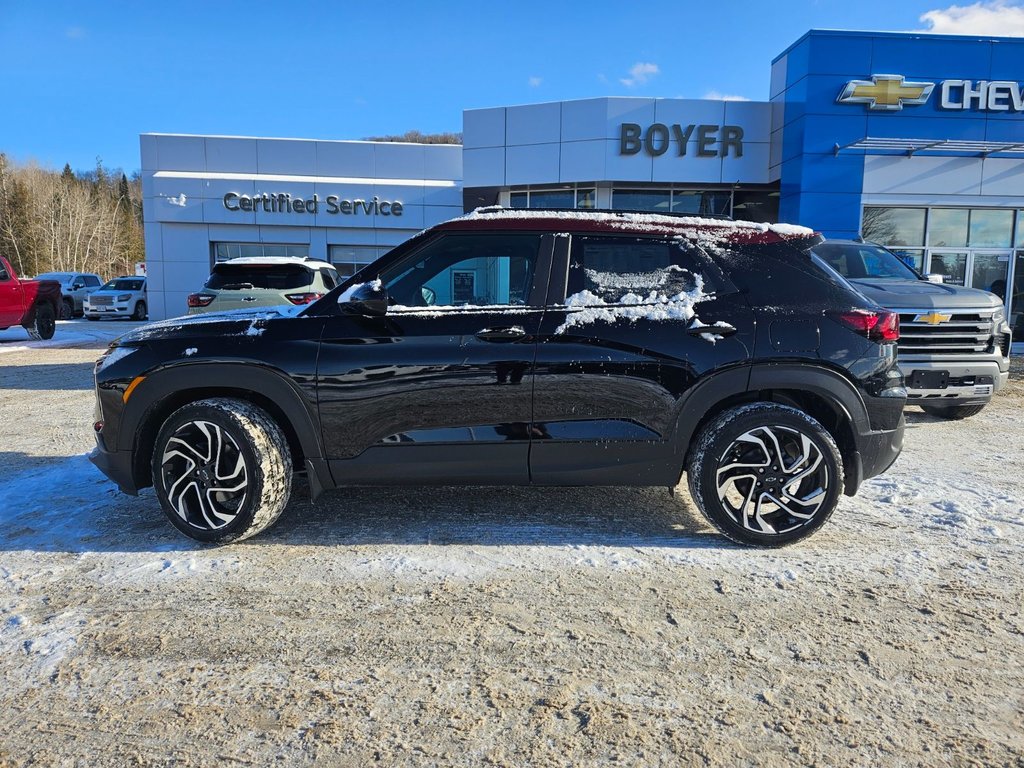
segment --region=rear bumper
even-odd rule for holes
[[[847,468],[844,491],[849,496],[855,495],[863,481],[883,473],[891,467],[901,453],[904,442],[905,421],[901,414],[895,429],[869,431],[856,436],[857,448]]]
[[[1009,358],[991,358],[985,360],[963,361],[917,361],[900,359],[899,364],[904,376],[910,405],[967,405],[988,403],[994,393],[1006,386],[1009,376]],[[948,382],[946,386],[926,388],[913,386],[915,371],[948,371]]]
[[[105,475],[118,485],[121,491],[130,495],[137,495],[138,489],[135,484],[132,471],[132,451],[107,451],[98,444],[89,455],[89,459]]]

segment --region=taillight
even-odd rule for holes
[[[215,296],[208,294],[196,293],[194,294],[190,294],[187,298],[187,303],[188,307],[206,307],[214,300]]]
[[[872,341],[881,342],[897,341],[899,337],[899,321],[897,313],[883,310],[879,311],[860,309],[830,312],[826,313],[833,319]]]
[[[295,305],[300,305],[312,303],[323,296],[323,294],[316,292],[311,292],[305,293],[286,294],[286,298]]]

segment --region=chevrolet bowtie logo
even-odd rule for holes
[[[852,80],[847,83],[837,100],[840,103],[866,103],[871,110],[894,111],[901,110],[905,104],[914,105],[927,103],[935,83],[906,81],[902,75],[872,75],[871,80]]]
[[[933,310],[932,312],[925,314],[919,314],[914,317],[914,322],[923,322],[933,326],[951,320],[952,316],[951,314],[946,314]]]

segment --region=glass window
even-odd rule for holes
[[[510,195],[510,208],[528,208],[528,192],[512,192]]]
[[[699,215],[730,215],[732,196],[730,191],[673,191],[671,211]]]
[[[390,296],[398,305],[409,307],[466,305],[483,306],[525,304],[528,298],[541,237],[532,234],[486,235],[449,234],[431,243],[381,275]]]
[[[578,189],[576,192],[576,207],[579,209],[592,209],[596,208],[596,189]]]
[[[942,275],[944,283],[965,285],[966,272],[967,252],[939,253],[932,252],[930,262],[930,273]]]
[[[0,281],[6,281],[10,279],[10,276],[5,266],[0,262]]]
[[[342,280],[353,275],[365,266],[375,261],[387,252],[388,248],[376,246],[346,245],[328,245],[328,259],[334,266]]]
[[[923,249],[890,248],[888,249],[902,260],[902,261],[922,274],[926,273],[925,264],[925,253]]]
[[[1024,246],[1024,210],[1017,210],[1017,220],[1015,240],[1016,246],[1020,247]]]
[[[657,212],[669,212],[671,208],[671,192],[667,190],[623,190],[615,189],[612,195],[612,208],[618,210],[631,210]]]
[[[929,244],[934,247],[963,247],[967,245],[968,239],[968,226],[970,210],[966,209],[939,209],[931,209],[929,224]]]
[[[972,287],[992,292],[1000,297],[1005,303],[1007,279],[1010,262],[1010,254],[975,253],[973,260],[971,282]]]
[[[767,223],[778,221],[779,197],[779,192],[750,192],[736,191],[733,195],[733,217],[738,220]]]
[[[671,296],[693,288],[695,284],[695,275],[701,271],[697,261],[674,244],[666,242],[627,238],[574,238],[567,292],[570,296],[586,291],[590,293],[579,297],[586,303],[591,296],[597,297],[595,303],[618,303],[627,293],[647,298],[652,291]]]
[[[575,197],[572,189],[566,189],[564,190],[531,190],[529,193],[529,208],[572,209],[575,205]]]
[[[312,270],[300,264],[233,264],[229,262],[214,264],[213,270],[204,287],[211,289],[250,289],[254,288],[278,290],[289,290],[302,288],[313,284]]]
[[[91,275],[85,275],[84,278],[85,285],[88,287],[98,287],[100,284],[98,277]]]
[[[846,278],[917,279],[917,275],[907,269],[905,263],[886,249],[870,244],[850,244],[826,242],[814,247],[813,252]]]
[[[863,211],[862,232],[863,238],[884,245],[903,246],[923,246],[925,241],[925,208],[890,208],[866,206]]]
[[[1015,253],[1015,261],[1013,285],[1010,298],[1010,316],[1009,321],[1016,339],[1024,339],[1024,249]]]
[[[1010,247],[1012,240],[1014,210],[997,210],[973,209],[970,216],[970,238],[969,242],[972,247]]]
[[[218,242],[213,244],[215,262],[219,262],[241,257],[250,258],[261,258],[269,256],[284,256],[298,258],[309,257],[309,244],[279,244]]]
[[[114,291],[139,291],[144,288],[145,282],[143,278],[115,278],[102,286],[101,290]]]

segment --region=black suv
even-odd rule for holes
[[[170,521],[198,541],[227,543],[270,527],[287,505],[293,472],[305,472],[314,498],[327,488],[373,484],[676,486],[685,469],[695,503],[723,534],[742,543],[775,546],[802,538],[822,525],[845,494],[890,466],[902,448],[905,389],[895,361],[898,318],[835,279],[809,256],[821,239],[805,228],[614,212],[480,210],[415,236],[310,306],[243,310],[164,321],[135,330],[117,340],[97,364],[96,464],[128,494],[152,484]]]

